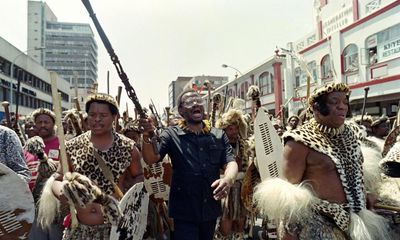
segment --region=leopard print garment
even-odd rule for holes
[[[66,151],[70,158],[73,165],[73,170],[88,177],[103,191],[108,194],[112,194],[115,192],[111,182],[107,180],[98,164],[96,159],[93,153],[94,149],[92,144],[90,141],[90,130],[81,135],[72,139],[66,143]],[[110,149],[106,151],[101,151],[97,150],[101,157],[102,157],[113,174],[114,182],[118,184],[118,179],[130,164],[131,162],[131,155],[134,145],[133,141],[120,134],[114,132],[114,142]]]
[[[363,159],[359,142],[356,135],[351,126],[347,123],[336,129],[327,127],[317,123],[313,118],[308,123],[303,125],[300,129],[296,129],[285,133],[283,136],[284,142],[290,139],[300,142],[314,150],[330,157],[335,164],[342,183],[343,188],[348,202],[349,210],[356,213],[365,208],[366,204],[366,200],[364,194],[362,166]],[[336,223],[342,230],[347,231],[349,224],[349,213],[343,208],[335,213],[329,208],[319,206],[319,209],[330,215],[335,215],[334,219]]]

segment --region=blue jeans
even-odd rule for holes
[[[216,224],[216,220],[209,221],[203,222],[194,222],[190,221],[178,220],[174,219],[174,231],[171,235],[171,239],[174,240],[212,240],[215,230]]]

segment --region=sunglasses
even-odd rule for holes
[[[197,105],[198,106],[204,106],[205,104],[205,100],[198,96],[193,96],[195,97],[189,97],[185,99],[182,103],[182,106],[186,108],[190,108]]]

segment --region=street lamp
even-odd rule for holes
[[[226,64],[222,64],[222,67],[225,68],[231,68],[235,70],[236,71],[235,78],[239,77],[238,76],[238,72],[240,75],[243,75],[241,71],[234,67]]]
[[[24,55],[30,51],[37,50],[42,50],[46,48],[44,47],[33,47],[35,48],[28,49],[18,54],[13,60],[11,64],[10,73],[10,107],[10,112],[12,112],[13,100],[13,86],[14,72],[14,68],[13,70],[16,60],[22,55]],[[18,84],[17,85],[19,86],[20,82],[19,78],[18,80]],[[17,88],[17,92],[19,92],[19,87]]]

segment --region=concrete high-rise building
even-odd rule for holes
[[[176,80],[171,82],[169,86],[169,107],[174,108],[176,107],[176,101],[178,96],[183,90],[185,86],[192,78],[193,77],[187,77],[181,76],[176,79]]]
[[[179,76],[176,80],[171,82],[169,86],[169,93],[168,91],[169,99],[169,106],[173,110],[177,110],[177,98],[183,91],[187,89],[192,88],[199,92],[203,96],[207,94],[207,88],[203,85],[207,79],[210,83],[212,91],[224,84],[228,83],[228,77],[224,76],[207,76],[203,75],[199,76],[189,77]]]
[[[45,47],[45,50],[40,52],[32,52],[28,53],[30,57],[34,59],[47,69],[58,73],[60,77],[71,83],[71,96],[79,96],[79,101],[82,104],[93,85],[97,80],[97,52],[98,48],[94,38],[94,34],[89,24],[81,23],[58,22],[57,18],[46,3],[41,1],[28,1],[28,49]]]

